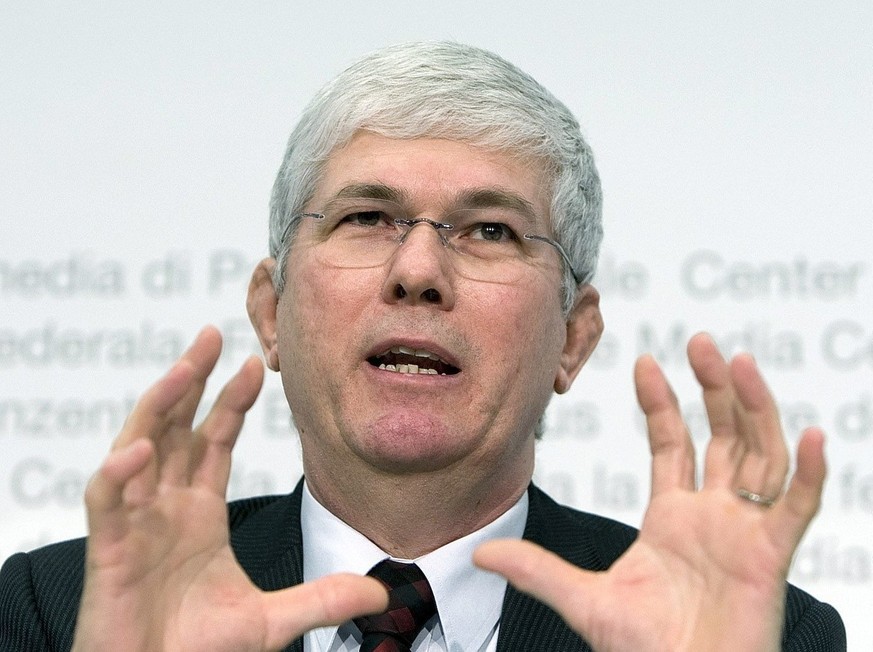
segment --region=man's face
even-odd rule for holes
[[[435,471],[455,467],[479,474],[500,471],[531,473],[535,424],[547,404],[560,370],[568,327],[561,311],[561,268],[558,254],[548,245],[513,283],[473,281],[457,272],[454,251],[443,246],[436,231],[426,224],[415,227],[386,264],[362,270],[327,266],[318,253],[317,220],[303,218],[287,262],[287,284],[276,309],[278,360],[287,396],[302,440],[305,473],[346,473],[361,467],[392,474]],[[438,221],[470,196],[485,191],[522,200],[532,208],[534,233],[550,234],[547,182],[534,162],[442,139],[396,140],[361,131],[331,157],[317,191],[305,210],[318,212],[353,186],[382,186],[398,197],[409,217],[426,217]],[[434,366],[449,373],[413,374],[378,368],[380,363],[406,359],[412,350],[423,356],[421,367]]]

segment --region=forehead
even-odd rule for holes
[[[396,189],[412,209],[447,208],[461,196],[468,196],[472,190],[495,190],[518,195],[533,206],[538,216],[547,220],[550,195],[550,184],[544,167],[539,160],[526,160],[514,153],[490,150],[459,141],[435,138],[400,139],[386,137],[367,131],[358,131],[348,143],[334,152],[328,160],[310,204],[316,207],[333,198],[345,188],[358,184],[377,184]]]

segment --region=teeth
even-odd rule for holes
[[[421,368],[417,365],[412,364],[408,365],[402,364],[396,366],[392,364],[383,364],[385,363],[379,365],[379,369],[382,370],[406,374],[431,375],[447,375],[444,373],[440,374],[436,369],[430,368]]]
[[[425,375],[439,375],[444,376],[448,374],[438,371],[428,364],[421,365],[415,364],[391,364],[381,363],[378,368],[382,370],[399,373]],[[396,355],[401,354],[408,356],[413,356],[420,359],[440,362],[444,364],[449,364],[437,355],[429,351],[422,349],[415,349],[405,346],[396,346],[382,354],[383,356],[391,353]]]
[[[411,355],[416,357],[425,358],[437,361],[441,361],[440,357],[426,350],[418,350],[403,346],[396,346],[391,349],[391,352],[395,354],[402,354]]]

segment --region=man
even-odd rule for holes
[[[634,369],[639,401],[646,416],[653,458],[652,500],[639,535],[627,526],[559,506],[530,484],[540,420],[553,391],[566,392],[598,341],[602,324],[593,277],[600,238],[600,186],[591,154],[568,110],[526,74],[492,54],[450,42],[390,47],[353,65],[317,95],[294,130],[274,189],[270,228],[271,256],[254,271],[247,306],[270,369],[279,371],[301,440],[305,480],[290,496],[255,498],[224,507],[233,442],[263,380],[261,363],[250,359],[226,386],[202,425],[192,431],[192,417],[221,347],[218,332],[206,328],[179,362],[142,397],[86,492],[90,537],[11,558],[4,569],[0,613],[4,649],[244,650],[290,649],[537,650],[829,650],[846,648],[842,623],[834,610],[784,583],[791,557],[818,505],[825,473],[821,430],[807,430],[799,444],[797,470],[785,491],[788,457],[773,401],[750,356],[725,362],[708,336],[696,336],[689,344],[689,359],[703,390],[712,432],[700,491],[695,488],[694,452],[675,399],[654,360],[643,356]],[[415,587],[415,607],[395,604],[401,588],[391,595],[392,614],[425,613],[400,639],[372,643],[367,622],[352,618],[386,610],[386,581],[362,576],[387,557],[416,565],[397,565]]]

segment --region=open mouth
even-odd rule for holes
[[[426,350],[409,348],[404,346],[395,346],[381,354],[368,358],[368,362],[379,369],[396,373],[426,375],[453,375],[459,373],[459,369],[445,361],[435,354]]]

